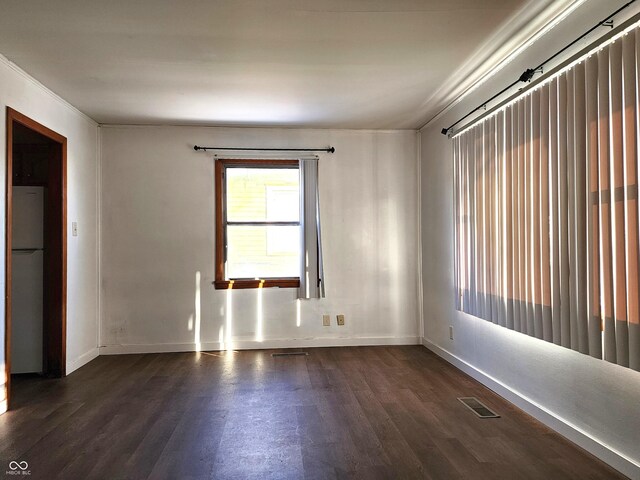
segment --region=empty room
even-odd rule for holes
[[[532,480],[640,478],[640,24],[639,0],[0,0],[0,269],[0,477],[73,480],[335,479]]]

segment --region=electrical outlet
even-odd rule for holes
[[[337,325],[340,326],[344,326],[345,324],[345,316],[342,314],[338,315],[337,316]]]
[[[449,336],[450,340],[453,340],[454,338],[453,326],[449,326]]]
[[[323,315],[323,326],[330,326],[330,315]]]

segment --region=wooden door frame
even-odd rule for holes
[[[60,247],[61,255],[55,277],[52,282],[55,287],[53,304],[59,312],[59,316],[53,316],[49,327],[54,326],[57,331],[53,331],[43,342],[52,341],[58,343],[51,351],[55,352],[55,376],[62,377],[66,376],[66,328],[67,276],[67,234],[66,230],[67,216],[67,138],[7,106],[6,115],[6,185],[5,256],[5,399],[10,409],[11,374],[11,329],[12,259],[12,209],[13,177],[13,131],[14,121],[46,137],[60,145],[60,161],[58,167],[60,178],[60,194],[57,198],[60,202],[61,231],[54,232]],[[47,325],[44,325],[46,333]]]

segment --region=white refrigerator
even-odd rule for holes
[[[44,209],[45,187],[22,187],[14,186],[12,198],[12,293],[11,330],[11,373],[25,373],[42,372],[43,368],[43,267],[44,245]]]

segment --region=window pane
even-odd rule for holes
[[[297,222],[299,218],[299,172],[297,168],[227,168],[226,172],[227,204],[227,220],[236,222],[247,221],[292,221]]]
[[[238,226],[232,225],[227,228],[228,253],[227,258],[227,279],[236,278],[258,278],[299,277],[299,248],[300,226]]]

